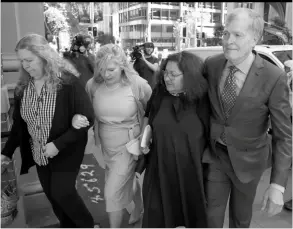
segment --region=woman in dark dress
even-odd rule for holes
[[[209,105],[209,101],[207,95],[207,82],[202,75],[203,62],[200,58],[188,52],[184,51],[169,56],[161,66],[160,81],[156,87],[148,104],[145,115],[145,123],[148,123],[152,129],[152,143],[150,146],[150,152],[145,156],[146,166],[146,171],[143,186],[144,215],[142,227],[167,227],[172,228],[180,226],[189,227],[207,227],[206,208],[203,180],[203,170],[201,160],[204,150],[208,147]]]

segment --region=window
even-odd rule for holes
[[[169,24],[166,28],[166,32],[168,33],[173,32],[173,26],[169,26]]]
[[[218,2],[213,2],[213,8],[217,10],[221,10],[221,5],[224,3]]]
[[[284,64],[284,62],[288,60],[292,60],[292,50],[285,50],[281,51],[276,51],[272,53]]]
[[[205,8],[211,9],[212,7],[212,2],[205,2]]]
[[[177,6],[179,6],[179,3],[177,2],[170,2],[170,5]]]
[[[160,18],[161,14],[161,10],[159,9],[152,9],[152,13],[153,19],[157,19]]]
[[[254,7],[254,6],[253,2],[240,2],[239,4],[238,2],[238,7],[243,8],[248,8],[253,9]]]
[[[146,8],[142,8],[141,10],[142,12],[142,16],[146,16]]]
[[[170,16],[172,20],[177,20],[179,17],[179,10],[170,10]]]
[[[162,25],[152,25],[151,28],[151,32],[162,32]]]
[[[168,18],[169,10],[162,9],[162,17],[164,18]]]
[[[212,23],[220,23],[221,21],[221,13],[212,13]]]
[[[129,2],[128,5],[129,3],[129,7],[134,6],[141,3],[137,2]]]
[[[199,2],[198,4],[198,8],[204,8],[204,2]]]

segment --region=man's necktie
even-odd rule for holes
[[[235,66],[230,66],[229,68],[230,70],[225,82],[223,90],[221,94],[221,99],[223,107],[225,118],[225,122],[226,122],[231,113],[232,108],[234,107],[237,95],[236,91],[237,87],[236,83],[235,74],[238,70]],[[226,145],[226,140],[225,133],[224,131],[221,135],[221,138]]]

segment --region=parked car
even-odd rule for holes
[[[292,60],[292,52],[293,46],[291,45],[258,45],[255,47],[255,51],[263,58],[279,67],[279,68],[284,69],[284,62],[287,60]],[[208,47],[205,47],[187,48],[183,50],[189,51],[198,55],[202,58],[204,59],[210,56],[224,52],[223,51],[222,46],[212,46]]]

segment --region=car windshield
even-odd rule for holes
[[[284,62],[288,60],[292,60],[292,50],[284,50],[280,51],[276,51],[272,53],[284,64]]]

